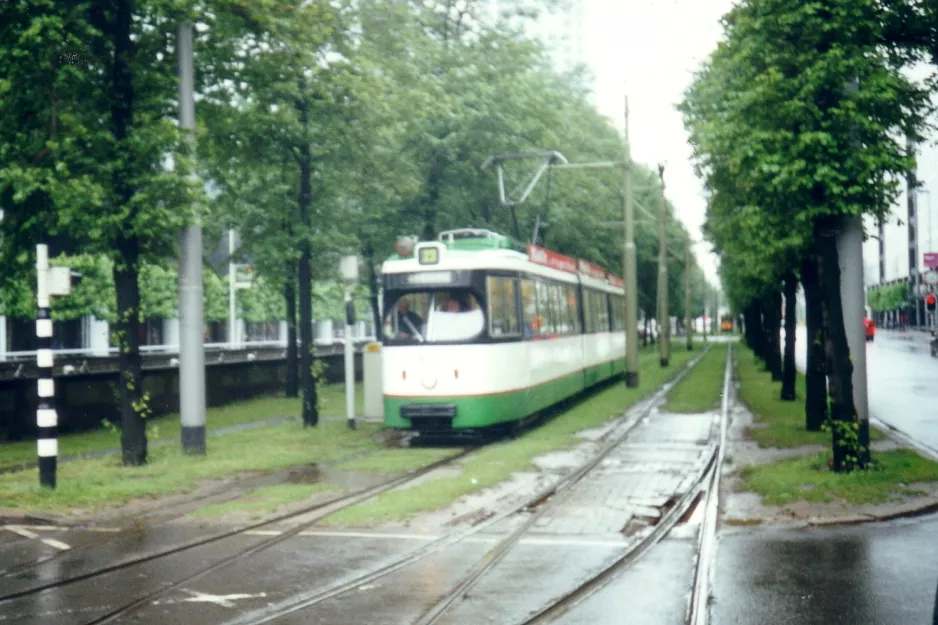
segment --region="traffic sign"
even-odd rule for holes
[[[932,286],[938,284],[938,271],[930,270],[923,273],[923,280],[925,284]]]
[[[938,253],[931,252],[929,253],[924,253],[924,265],[930,268],[934,268],[938,267]]]

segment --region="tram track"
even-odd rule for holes
[[[247,555],[276,544],[308,528],[326,516],[418,479],[426,474],[464,458],[479,448],[471,447],[426,466],[371,487],[365,488],[314,504],[268,519],[221,532],[185,543],[104,566],[59,580],[0,595],[0,606],[6,602],[100,577],[104,575],[216,543],[232,537],[243,535],[266,527],[312,514],[312,517],[273,537],[262,541],[166,586],[131,604],[137,605],[163,594],[184,583],[198,578]],[[126,612],[129,606],[124,607],[93,622],[106,622]]]
[[[257,488],[284,483],[281,475],[292,473],[287,470],[246,480],[234,487],[227,485],[195,497],[191,497],[177,504],[155,510],[150,510],[118,518],[119,526],[118,531],[96,534],[101,540],[90,540],[56,552],[48,556],[11,566],[0,571],[0,580],[11,575],[20,574],[40,566],[95,548],[99,548],[129,536],[144,534],[158,523],[166,523],[183,517],[195,510],[205,506],[233,502],[247,495]],[[350,461],[368,457],[384,449],[376,449],[346,455],[327,462],[317,463],[316,468],[328,468]],[[61,527],[66,530],[88,530],[93,533],[102,526],[102,522],[94,522]],[[230,536],[230,532],[239,530],[230,530],[208,538]],[[31,539],[23,537],[17,544]],[[8,524],[18,528],[17,524]],[[0,597],[1,602],[6,597]]]
[[[696,366],[708,351],[709,347],[686,364],[683,370],[670,382],[644,400],[645,404],[634,414],[603,435],[601,449],[575,471],[530,497],[470,528],[428,542],[414,550],[410,551],[364,573],[357,573],[324,589],[294,596],[284,601],[247,613],[225,623],[225,625],[259,625],[273,621],[368,585],[397,571],[421,561],[443,549],[459,543],[519,513],[527,512],[532,513],[520,527],[501,540],[484,554],[467,578],[451,591],[429,612],[417,622],[421,625],[434,622],[486,572],[494,566],[538,519],[573,491],[573,487],[583,479],[615,449],[625,441],[636,427],[642,423],[652,410],[682,378]]]
[[[705,514],[698,536],[698,549],[695,570],[695,577],[686,620],[687,625],[706,625],[709,590],[709,570],[718,506],[720,473],[724,456],[728,413],[730,405],[732,349],[730,345],[724,375],[723,396],[720,418],[720,437],[718,443],[711,451],[704,468],[698,475],[693,484],[662,517],[650,532],[607,565],[574,588],[528,617],[516,625],[543,625],[554,622],[563,615],[616,580],[620,574],[637,561],[657,544],[697,505],[704,505]]]
[[[146,592],[90,621],[84,625],[101,625],[133,613],[170,592],[234,563],[280,543],[308,529],[327,516],[414,480],[438,468],[457,461],[477,450],[477,445],[414,472],[375,486],[322,502],[282,515],[178,546],[99,568],[82,574],[0,596],[0,604],[55,588],[66,586],[194,549],[278,523],[313,514],[297,525],[169,582],[150,592]],[[698,364],[705,351],[690,361],[678,375],[662,388],[643,400],[644,406],[615,425],[598,440],[603,446],[600,452],[573,474],[565,477],[520,504],[466,530],[426,543],[423,547],[350,579],[341,580],[322,590],[292,597],[285,603],[270,605],[259,615],[251,613],[237,619],[235,623],[265,623],[345,593],[423,559],[448,545],[457,543],[520,512],[534,512],[550,504],[553,497],[569,489],[579,481],[613,449],[623,442],[634,428],[642,422],[673,386]]]
[[[609,564],[569,591],[522,621],[517,625],[542,625],[553,622],[562,615],[611,583],[627,568],[639,559],[669,533],[692,509],[702,496],[709,498],[712,494],[714,503],[718,495],[716,488],[723,457],[728,406],[728,392],[731,367],[731,350],[728,354],[724,379],[724,391],[720,422],[720,440],[711,451],[704,466],[689,489],[673,503],[646,535],[627,548]],[[537,519],[532,518],[488,552],[473,572],[414,625],[434,625],[461,599],[465,597],[472,586],[504,556],[513,545],[517,544]],[[694,625],[702,625],[705,621],[695,622]]]

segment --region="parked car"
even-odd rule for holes
[[[873,341],[875,336],[875,325],[873,321],[869,318],[865,316],[864,321],[866,341],[869,342]]]

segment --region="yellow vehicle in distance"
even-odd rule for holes
[[[730,313],[721,314],[720,331],[726,333],[730,333],[734,331],[734,322],[733,317]]]

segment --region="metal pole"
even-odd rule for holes
[[[229,265],[229,343],[231,347],[235,347],[238,343],[238,335],[236,331],[236,267],[233,257],[235,251],[234,230],[229,228],[228,237]]]
[[[348,283],[344,288],[344,297],[346,312],[345,343],[344,347],[345,383],[346,410],[348,422],[348,426],[351,430],[356,428],[355,417],[354,392],[355,388],[354,357],[352,333],[353,309],[352,299]]]
[[[38,342],[37,359],[37,366],[39,370],[38,387],[37,425],[38,429],[37,447],[40,483],[42,487],[56,488],[57,454],[57,418],[53,374],[53,354],[52,350],[53,328],[50,309],[48,248],[46,244],[37,244],[36,249],[37,291],[37,302],[38,306],[36,326],[36,334]]]
[[[918,235],[917,212],[917,185],[915,169],[911,169],[907,175],[908,242],[909,273],[912,288],[916,327],[920,326],[920,305],[918,287],[920,283],[918,271],[918,248],[917,241]],[[910,154],[915,154],[915,147],[912,139],[910,136],[907,140],[907,148]]]
[[[659,200],[659,258],[658,287],[659,309],[659,338],[660,366],[665,367],[669,366],[670,346],[670,325],[668,303],[667,236],[667,222],[665,196],[665,184],[663,176],[664,165],[659,165],[659,176],[661,184]]]
[[[928,197],[927,203],[928,209],[928,251],[932,252],[936,251],[931,247],[931,193],[927,193]]]
[[[691,309],[691,243],[689,242],[685,250],[684,275],[684,292],[685,324],[686,347],[688,351],[692,351],[693,347],[692,340],[693,331]]]
[[[179,375],[181,439],[183,450],[186,454],[204,455],[206,450],[205,443],[205,374],[203,334],[202,231],[198,221],[189,227],[182,234],[179,270],[179,310],[180,318]],[[180,126],[190,131],[188,136],[190,147],[194,142],[195,115],[193,91],[194,75],[192,46],[192,24],[186,20],[178,28]]]
[[[637,257],[634,239],[634,213],[632,193],[632,163],[629,140],[629,114],[628,99],[626,95],[624,115],[624,164],[623,168],[624,204],[624,222],[625,234],[623,264],[624,276],[626,284],[625,292],[626,354],[626,386],[632,388],[638,387],[639,381],[637,347],[638,343],[637,324]]]

